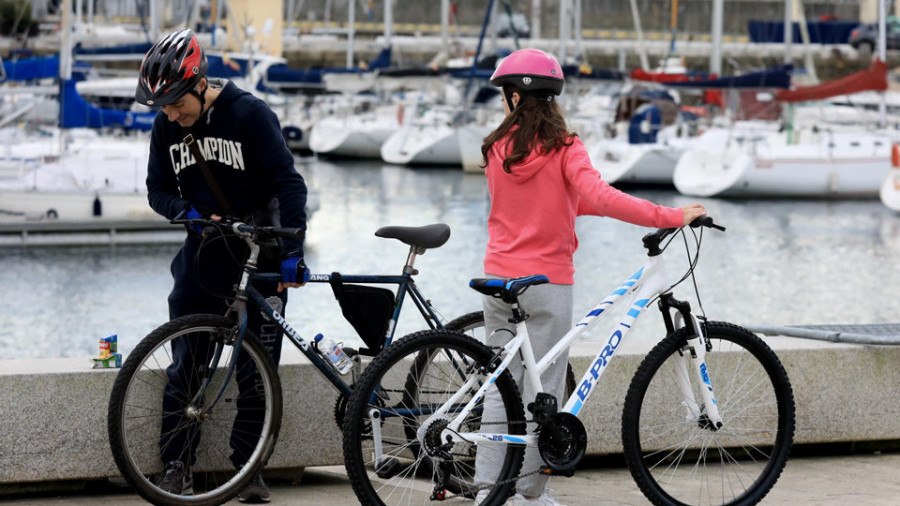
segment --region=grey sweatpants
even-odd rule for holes
[[[531,316],[526,322],[536,361],[540,360],[571,328],[573,307],[573,285],[544,284],[530,287],[519,299],[520,307]],[[501,347],[511,340],[515,332],[515,326],[507,321],[512,315],[510,306],[499,299],[484,295],[483,300],[486,334],[489,346]],[[496,483],[506,448],[500,445],[482,444],[477,448],[475,482],[484,485]],[[569,353],[565,352],[541,375],[541,382],[546,392],[555,395],[561,407]],[[505,421],[505,410],[496,387],[487,391],[484,402],[483,421]],[[535,398],[537,393],[525,387],[523,367],[520,360],[514,359],[508,369],[516,383],[522,396],[526,419],[532,419],[532,415],[526,408]],[[527,496],[538,496],[542,494],[550,477],[536,474],[520,479],[516,486],[517,492]],[[526,474],[538,469],[543,463],[536,446],[527,448],[521,473]],[[484,432],[499,431],[499,426],[486,426]],[[528,423],[528,433],[535,431],[536,424]],[[496,332],[497,328],[510,331]]]

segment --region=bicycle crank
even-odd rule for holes
[[[583,423],[575,416],[569,413],[561,412],[550,415],[549,420],[540,427],[538,438],[538,447],[540,455],[549,468],[552,474],[571,476],[575,468],[585,454],[587,441],[587,435]]]

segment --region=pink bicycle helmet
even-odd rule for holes
[[[539,91],[550,91],[557,95],[561,94],[565,82],[561,66],[553,56],[541,50],[529,48],[515,51],[501,61],[490,79],[490,83],[495,86],[501,87],[508,84],[526,92]]]
[[[193,89],[205,75],[208,67],[207,58],[195,34],[189,29],[182,29],[166,36],[154,45],[143,58],[139,73],[139,80],[135,95],[136,101],[144,105],[161,106],[172,104],[187,93],[195,94],[203,103],[204,98]]]

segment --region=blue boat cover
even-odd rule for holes
[[[818,21],[807,21],[807,27],[810,43],[823,44],[846,44],[853,29],[860,25],[859,21],[843,21],[831,20],[822,22]],[[751,42],[762,43],[784,43],[784,21],[773,21],[751,20],[748,23],[748,29]],[[794,22],[792,28],[792,42],[797,43],[802,43],[799,22]]]
[[[150,42],[113,46],[93,47],[84,48],[79,41],[72,50],[75,55],[121,55],[126,54],[145,55],[154,44]]]
[[[723,77],[712,79],[678,82],[671,82],[661,83],[666,86],[687,88],[718,89],[761,88],[782,88],[786,89],[790,87],[791,73],[794,65],[787,64],[773,68],[741,75]]]
[[[60,60],[58,56],[49,56],[47,57],[40,57],[26,58],[15,60],[4,60],[3,65],[7,81],[28,81],[36,79],[51,78],[56,78],[59,74],[59,70]]]
[[[640,111],[634,114],[629,120],[628,137],[629,144],[657,143],[657,134],[662,126],[662,119],[661,112],[658,106],[651,105]],[[644,121],[648,122],[649,129],[641,128]]]
[[[157,112],[134,113],[136,112],[100,108],[90,104],[79,95],[76,89],[76,82],[72,80],[61,81],[60,97],[61,95],[60,127],[65,128],[85,127],[90,128],[121,127],[126,129],[145,130],[150,130]]]

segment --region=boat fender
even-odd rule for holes
[[[98,217],[102,216],[102,204],[99,198],[99,195],[95,195],[95,198],[93,202],[93,216]]]
[[[891,160],[892,166],[896,168],[900,168],[900,146],[895,142],[892,146],[891,156]]]

